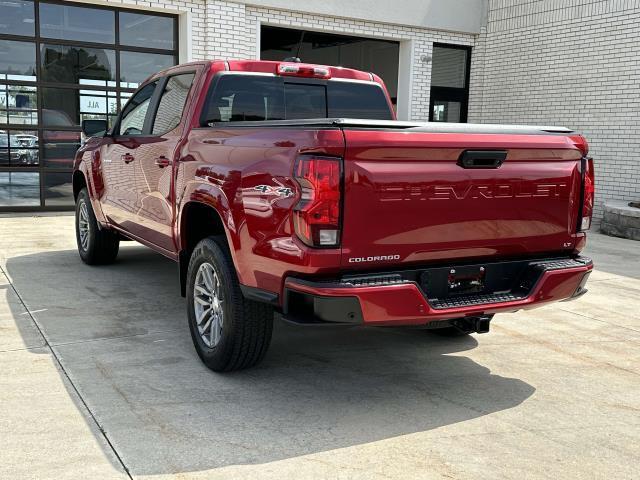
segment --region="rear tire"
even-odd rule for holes
[[[76,237],[79,255],[86,264],[93,265],[113,263],[117,256],[119,248],[119,237],[117,233],[104,228],[99,228],[90,200],[87,189],[83,188],[78,195],[76,203],[75,223]]]
[[[187,301],[189,328],[196,351],[203,362],[210,369],[217,372],[224,372],[243,369],[256,365],[264,358],[271,340],[273,324],[273,308],[266,304],[248,300],[242,294],[233,263],[224,236],[214,236],[205,239],[198,243],[191,256],[187,273]]]

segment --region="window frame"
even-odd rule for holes
[[[460,111],[460,123],[467,123],[468,115],[469,93],[472,47],[463,45],[437,43],[433,43],[433,47],[442,48],[446,48],[466,51],[465,80],[465,84],[464,88],[448,87],[435,86],[431,85],[430,90],[429,115],[429,122],[433,122],[433,111],[436,99],[439,101],[458,102],[461,104]]]
[[[134,137],[138,138],[151,136],[149,134],[149,129],[150,113],[157,96],[161,82],[159,78],[151,78],[140,86],[131,96],[121,109],[111,131],[107,133],[116,138],[125,138]],[[131,102],[143,89],[152,84],[152,83],[156,83],[153,93],[149,98],[149,104],[145,113],[142,130],[140,134],[132,135],[125,135],[120,132],[121,124],[124,117],[124,113]]]
[[[199,69],[190,69],[184,70],[172,71],[161,78],[161,83],[155,88],[160,92],[157,98],[157,103],[150,105],[151,109],[153,106],[153,115],[152,115],[149,127],[149,135],[151,136],[158,137],[163,136],[184,124],[185,117],[188,112],[194,85],[198,79]],[[184,105],[183,105],[179,124],[175,127],[167,131],[160,133],[153,133],[153,129],[162,97],[168,82],[173,77],[192,74],[193,78],[186,97]]]

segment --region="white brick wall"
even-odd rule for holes
[[[478,122],[560,124],[581,131],[588,138],[596,165],[597,182],[596,217],[601,218],[603,199],[640,199],[640,90],[638,84],[640,76],[640,3],[636,0],[574,0],[570,2],[546,0],[489,0],[488,25],[478,40],[472,73],[472,93],[469,120]]]

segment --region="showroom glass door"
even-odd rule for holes
[[[429,121],[458,123],[467,121],[469,89],[468,87],[469,81],[471,51],[470,47],[452,45],[434,44],[433,51]]]
[[[71,174],[74,155],[82,140],[80,126],[83,119],[105,119],[112,123],[125,103],[141,82],[151,74],[177,63],[178,47],[177,17],[172,15],[56,1],[20,0],[0,0],[0,211],[12,211],[28,209],[67,209],[73,206]]]

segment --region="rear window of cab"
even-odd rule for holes
[[[320,82],[290,81],[281,77],[233,74],[220,76],[212,85],[202,119],[204,125],[221,122],[280,120],[330,118],[351,118],[377,120],[392,120],[393,116],[383,90],[378,84],[361,82],[331,80]]]

